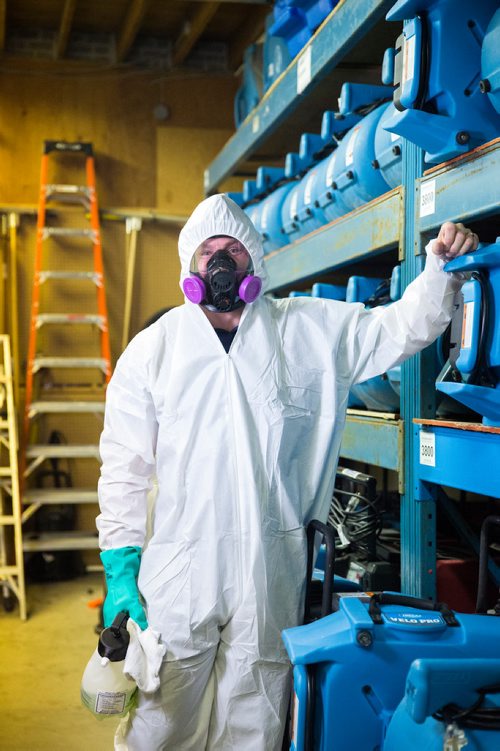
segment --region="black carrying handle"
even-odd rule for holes
[[[448,626],[456,627],[460,626],[453,612],[446,603],[431,601],[416,597],[390,593],[383,592],[379,593],[375,593],[371,596],[369,604],[369,614],[373,622],[377,625],[383,624],[381,605],[399,605],[430,611],[439,612],[442,616]]]
[[[315,536],[318,531],[321,534],[326,546],[326,561],[323,586],[321,612],[321,617],[324,617],[332,612],[332,594],[334,570],[335,558],[335,532],[333,527],[314,519],[309,522],[307,529],[307,559],[306,590],[304,620],[306,624],[310,618],[311,599],[310,595],[312,582],[314,547]]]
[[[492,527],[500,526],[500,516],[490,515],[484,519],[481,527],[480,538],[479,565],[478,587],[476,607],[476,612],[480,614],[486,614],[488,609],[487,598],[488,566],[488,552],[490,540],[490,534]]]

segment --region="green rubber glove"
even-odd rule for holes
[[[139,625],[142,630],[146,629],[148,625],[137,584],[137,580],[140,564],[141,548],[131,546],[103,551],[100,556],[104,567],[107,587],[107,594],[103,607],[103,619],[105,628],[110,626],[118,613],[124,610]]]

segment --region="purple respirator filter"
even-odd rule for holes
[[[190,276],[183,279],[183,290],[187,299],[193,303],[198,304],[202,303],[206,296],[206,286],[202,279],[196,276]],[[239,298],[246,303],[252,303],[256,300],[260,293],[262,288],[262,282],[260,277],[249,275],[244,278],[240,284],[238,291]]]

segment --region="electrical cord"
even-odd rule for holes
[[[344,549],[348,547],[361,553],[368,551],[368,540],[379,537],[382,529],[382,513],[378,508],[378,497],[373,501],[360,494],[336,488],[335,493],[348,499],[345,504],[334,494],[328,518],[328,523],[333,526],[340,540],[339,549]]]
[[[477,689],[479,696],[477,700],[468,708],[463,708],[453,703],[448,704],[433,714],[433,718],[448,725],[454,723],[459,727],[464,728],[484,730],[500,730],[500,707],[483,707],[482,705],[487,694],[500,694],[500,684],[492,684],[494,685],[484,687]]]

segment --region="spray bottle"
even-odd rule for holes
[[[124,675],[123,670],[125,658],[130,638],[126,625],[129,615],[121,611],[115,618],[111,626],[102,631],[96,649],[86,667],[82,678],[81,689],[81,695],[82,703],[96,716],[100,719],[107,717],[122,717],[136,704],[137,686],[135,682]]]

